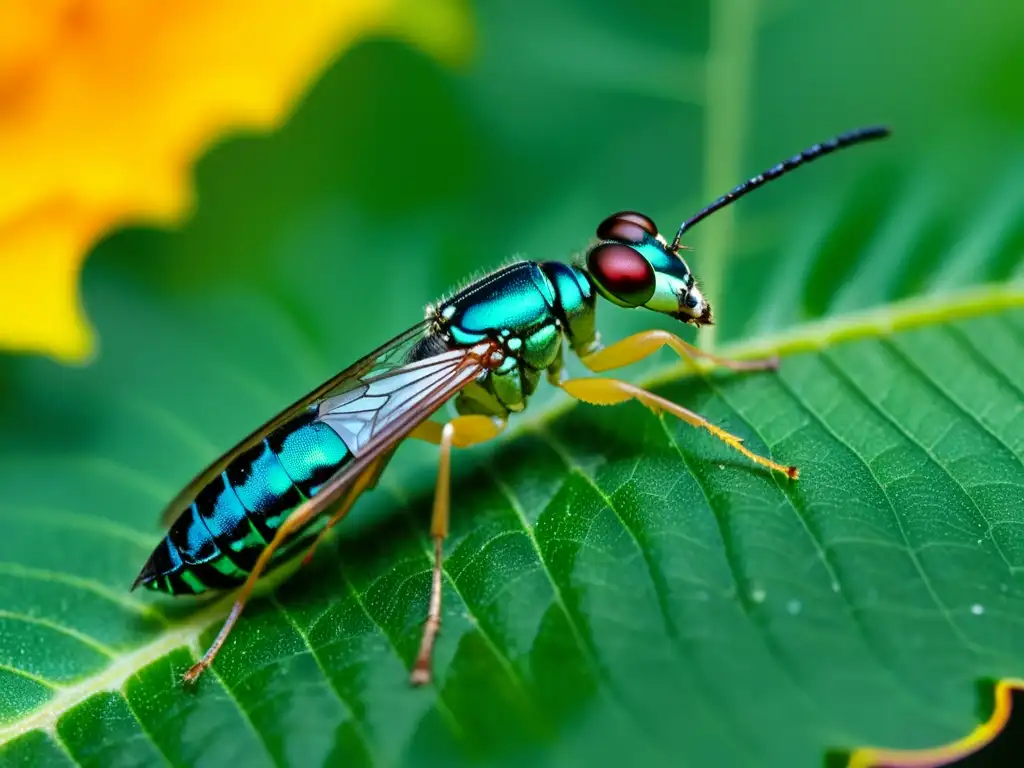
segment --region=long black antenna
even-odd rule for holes
[[[676,250],[685,231],[715,212],[725,207],[748,193],[770,181],[776,179],[802,165],[840,149],[867,141],[884,138],[890,135],[890,129],[883,126],[871,126],[846,132],[829,140],[812,146],[741,184],[681,224],[671,246],[671,250]]]

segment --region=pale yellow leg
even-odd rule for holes
[[[785,474],[792,479],[797,479],[799,474],[798,469],[794,466],[782,465],[748,450],[742,443],[742,439],[712,424],[698,414],[655,394],[627,382],[609,378],[580,378],[566,381],[561,384],[563,389],[576,399],[595,405],[613,405],[635,399],[656,413],[667,412],[695,427],[703,428],[756,463]]]
[[[601,349],[581,360],[585,366],[594,373],[604,372],[626,366],[647,357],[665,346],[671,347],[683,360],[692,361],[697,358],[703,358],[734,371],[772,370],[778,368],[778,356],[760,360],[736,361],[721,357],[702,350],[672,334],[662,330],[651,330],[635,334]]]
[[[185,673],[184,680],[186,684],[194,683],[206,668],[211,665],[237,621],[258,579],[268,567],[274,554],[285,541],[294,533],[298,532],[322,512],[321,508],[307,500],[294,510],[277,530],[273,538],[261,553],[246,580],[237,593],[235,601],[229,614],[216,638],[200,660]],[[346,494],[342,503],[344,512],[348,510],[355,499],[375,477],[376,462],[369,465],[367,469],[357,477],[352,487]]]
[[[449,531],[451,450],[453,446],[462,448],[485,442],[497,436],[505,426],[504,422],[478,415],[459,416],[443,425],[433,422],[426,422],[415,430],[411,436],[440,445],[437,485],[435,491],[431,524],[431,535],[434,545],[434,563],[428,612],[419,649],[410,678],[412,685],[422,685],[430,682],[432,652],[441,622],[442,572],[443,542]]]

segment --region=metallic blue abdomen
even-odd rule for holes
[[[521,262],[509,266],[478,281],[443,304],[440,311],[456,343],[469,345],[486,338],[496,338],[503,330],[515,335],[526,333],[547,322],[552,318],[555,296],[550,283],[537,263]]]
[[[316,420],[317,406],[313,405],[301,415],[274,430],[263,440],[237,456],[225,469],[198,492],[194,501],[179,517],[147,562],[137,582],[151,589],[176,594],[200,593],[209,589],[229,588],[242,583],[281,523],[296,506],[316,493],[322,483],[347,463],[351,455],[343,440],[327,425]],[[280,560],[290,552],[286,546],[275,559]],[[304,531],[304,536],[316,532],[314,527]]]

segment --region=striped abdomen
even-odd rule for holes
[[[300,415],[275,429],[261,442],[237,455],[224,470],[197,493],[193,503],[181,514],[147,561],[135,584],[155,590],[175,594],[195,594],[211,589],[229,588],[242,583],[280,524],[301,502],[315,494],[319,487],[351,458],[351,453],[338,433],[324,422],[317,420],[317,405],[312,405]],[[295,547],[284,547],[274,556],[276,561],[288,556]]]

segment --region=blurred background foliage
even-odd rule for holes
[[[216,137],[239,127],[268,130],[278,127],[325,64],[371,30],[405,40],[449,63],[465,59],[470,39],[469,21],[460,0],[437,0],[428,7],[400,0],[266,2],[181,0],[171,8],[156,2],[124,3],[117,0],[12,0],[0,6],[0,179],[0,306],[0,349],[41,352],[67,360],[88,357],[94,340],[76,297],[79,269],[86,250],[105,232],[127,220],[170,227],[179,223],[193,201],[191,162]]]
[[[99,331],[99,358],[87,368],[72,369],[38,357],[0,358],[0,481],[7,508],[67,507],[140,532],[133,543],[62,537],[62,529],[8,517],[10,560],[82,573],[118,590],[135,574],[161,504],[200,467],[261,419],[421,317],[423,305],[513,256],[564,259],[584,248],[601,218],[618,209],[642,209],[669,231],[690,213],[753,173],[839,131],[869,123],[891,124],[895,137],[804,169],[695,229],[690,263],[714,300],[722,345],[790,329],[798,324],[926,294],[938,304],[973,285],[1020,279],[1024,249],[1024,49],[1019,44],[1024,6],[999,0],[820,3],[789,0],[482,2],[468,3],[475,43],[467,61],[455,67],[387,33],[368,36],[331,63],[280,131],[226,136],[195,165],[195,212],[180,228],[126,227],[109,234],[87,258],[82,286],[85,309]],[[384,482],[413,496],[429,489],[432,453],[412,450],[406,474],[399,468]],[[665,321],[602,306],[598,323],[610,339]],[[16,711],[29,712],[47,697],[27,685],[9,696]],[[132,647],[158,630],[136,627],[117,637],[117,647]],[[387,705],[408,715],[419,700],[405,697]],[[585,751],[588,730],[567,740]]]
[[[835,310],[869,306],[918,292],[1007,278],[1017,267],[1024,239],[1018,217],[997,214],[1021,203],[1024,52],[1015,42],[1024,9],[994,0],[975,4],[866,2],[832,9],[787,1],[723,0],[717,3],[481,3],[474,7],[478,50],[466,69],[452,71],[400,43],[372,39],[352,50],[325,73],[291,121],[278,134],[230,139],[210,152],[197,167],[197,215],[179,231],[126,231],[113,236],[94,253],[86,273],[86,307],[96,303],[87,288],[106,269],[145,283],[149,290],[193,295],[228,288],[254,291],[281,306],[336,368],[418,319],[421,305],[513,255],[564,259],[585,246],[600,218],[621,207],[644,210],[668,230],[697,207],[763,167],[840,130],[870,122],[888,122],[897,132],[892,142],[808,171],[742,203],[728,239],[712,219],[693,234],[693,266],[715,296],[722,337],[733,339],[776,329]],[[632,313],[602,312],[605,331],[651,322]],[[855,269],[875,270],[879,279],[862,283],[855,296],[846,288]],[[767,294],[786,296],[771,317],[756,312]],[[850,251],[871,250],[871,258],[859,264],[846,257]],[[892,250],[910,248],[910,258],[893,258]]]

